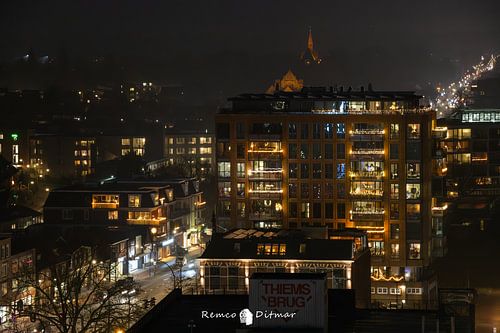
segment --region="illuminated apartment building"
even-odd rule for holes
[[[349,227],[367,230],[372,257],[372,300],[385,302],[406,300],[431,302],[436,287],[423,282],[425,270],[431,259],[430,245],[432,200],[431,185],[433,163],[432,154],[432,131],[435,121],[435,113],[419,107],[419,96],[411,92],[348,91],[320,88],[308,88],[298,92],[267,94],[243,94],[230,99],[233,108],[221,110],[216,117],[217,158],[219,199],[217,212],[219,225],[224,228],[242,227],[261,228],[298,228],[306,226],[326,226],[333,229]],[[401,289],[405,289],[412,294],[407,298],[400,296]]]

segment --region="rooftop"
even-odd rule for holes
[[[340,240],[330,240],[325,237],[312,237],[306,232],[298,230],[277,230],[237,229],[224,234],[214,234],[211,239],[200,259],[255,259],[278,260],[290,259],[294,260],[354,260],[357,256],[353,240],[344,239]],[[272,249],[272,245],[275,245],[275,249]]]

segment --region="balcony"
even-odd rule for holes
[[[354,221],[383,221],[385,212],[384,209],[374,209],[370,210],[359,210],[351,211],[351,220]]]
[[[119,207],[119,203],[117,202],[93,202],[92,204],[92,208],[95,209],[116,209]]]
[[[371,190],[362,190],[358,189],[350,192],[351,197],[358,198],[365,198],[378,199],[382,199],[383,197],[383,190],[375,190],[377,189]]]
[[[256,189],[254,190],[251,189],[248,191],[250,198],[281,198],[283,191],[282,189],[266,189],[258,190]]]
[[[351,131],[349,132],[351,140],[354,141],[382,141],[384,138],[385,131],[382,129],[369,129],[371,130],[366,129],[364,130],[357,130]]]
[[[349,176],[352,178],[371,179],[383,178],[385,174],[384,171],[353,171],[349,173]]]
[[[432,137],[436,139],[445,139],[447,136],[447,132],[448,128],[446,127],[437,127],[432,130]]]
[[[357,150],[352,150],[350,153],[352,159],[368,159],[368,158],[376,160],[382,160],[384,159],[385,151],[382,149],[359,149]]]
[[[157,226],[161,224],[162,222],[166,221],[166,217],[159,217],[157,218],[128,218],[127,220],[128,224],[137,225],[153,225]]]
[[[206,205],[206,202],[204,201],[202,202],[196,202],[194,203],[195,209],[205,209]]]
[[[253,212],[249,214],[249,219],[253,221],[265,221],[276,220],[280,220],[282,219],[282,215],[280,211],[279,212],[275,211],[265,211],[263,212]]]
[[[283,169],[279,168],[274,169],[272,168],[268,168],[270,169],[254,170],[249,170],[248,172],[248,176],[249,180],[275,180],[279,181],[283,179],[282,178]]]

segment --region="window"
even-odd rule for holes
[[[324,135],[325,139],[332,139],[334,134],[334,124],[332,123],[328,123],[324,124]]]
[[[337,146],[337,159],[345,159],[345,144],[343,143],[338,143]]]
[[[314,143],[313,146],[313,159],[320,159],[322,158],[321,151],[321,144],[318,143]]]
[[[188,148],[188,154],[195,155],[196,153],[196,148],[194,147],[190,148]],[[142,154],[138,154],[136,155],[140,155]]]
[[[376,292],[376,288],[375,287],[371,287],[371,294],[375,294]]]
[[[321,177],[321,164],[317,163],[314,163],[312,172],[313,174],[313,178],[318,179],[322,178]]]
[[[124,146],[129,146],[130,144],[130,139],[128,138],[122,138],[121,141],[121,145]]]
[[[243,123],[238,122],[237,124],[236,122],[236,135],[237,139],[244,139],[246,135],[245,126],[245,124]]]
[[[326,164],[325,165],[325,178],[328,179],[333,179],[333,164],[329,163],[328,163]]]
[[[117,220],[118,218],[118,211],[114,210],[112,211],[108,211],[108,220]]]
[[[218,176],[222,178],[229,178],[230,176],[230,162],[218,162]]]
[[[183,148],[178,148],[180,147],[176,148],[176,154],[183,154],[185,153],[185,149]]]
[[[421,244],[419,243],[410,243],[409,246],[409,259],[421,259]]]
[[[211,144],[212,140],[211,141],[211,137],[200,137],[200,144]]]
[[[399,148],[398,144],[390,144],[390,159],[399,159]]]
[[[385,253],[384,246],[384,242],[382,241],[369,241],[368,243],[371,253],[372,256],[383,256]]]
[[[399,244],[391,244],[391,258],[394,259],[399,259]]]
[[[245,183],[237,183],[237,196],[241,197],[245,197]]]
[[[333,203],[329,202],[328,202],[326,203],[325,204],[325,218],[328,219],[333,219]]]
[[[289,123],[288,128],[288,135],[289,139],[296,139],[297,137],[297,125],[294,123]]]
[[[399,198],[399,184],[390,184],[390,198],[393,199],[398,200]]]
[[[343,182],[338,182],[337,185],[337,194],[338,198],[345,198],[346,196],[345,183]]]
[[[377,294],[387,294],[388,292],[388,288],[386,287],[378,287],[377,290]]]
[[[390,126],[390,139],[398,139],[399,137],[399,124],[395,123],[391,123]]]
[[[296,179],[298,176],[298,168],[296,163],[290,163],[289,166],[289,178],[294,179]]]
[[[297,157],[297,144],[289,144],[289,154],[288,154],[290,159],[296,159]]]
[[[333,159],[333,145],[331,144],[325,144],[324,147],[324,153],[325,159]]]
[[[238,202],[237,204],[237,208],[238,212],[237,213],[238,217],[243,217],[243,219],[246,215],[245,210],[246,206],[245,202]]]
[[[313,199],[321,199],[321,184],[319,183],[314,183],[313,186],[313,192],[312,190]]]
[[[245,176],[245,163],[243,162],[238,162],[237,165],[237,177],[240,178],[244,178]],[[231,175],[229,174],[227,177],[228,177]],[[228,162],[223,162],[226,163],[230,163]]]
[[[301,176],[300,174],[301,179],[308,178],[309,178],[309,165],[306,163],[302,163],[301,166]]]
[[[408,128],[407,135],[409,139],[419,139],[420,137],[420,124],[408,124]]]
[[[272,243],[268,243],[264,244],[261,243],[257,244],[257,255],[279,255],[281,256],[286,255],[286,244]]]
[[[406,211],[408,220],[409,219],[419,219],[420,217],[420,204],[416,203],[418,204],[411,203],[413,204],[407,204]]]
[[[337,138],[340,139],[345,139],[345,123],[338,123],[337,126]]]
[[[128,196],[128,207],[140,207],[141,205],[141,197],[142,196],[133,194]]]
[[[420,198],[420,184],[406,184],[406,199],[414,200]]]
[[[313,139],[320,139],[321,137],[321,124],[317,123],[314,123],[313,126]]]
[[[176,139],[176,143],[179,144],[185,144],[185,138],[181,137],[177,137]]]
[[[341,202],[342,203],[337,203],[337,218],[340,219],[345,219],[346,214],[345,203]]]
[[[391,295],[401,295],[401,288],[390,288],[389,290]]]
[[[317,202],[313,203],[313,218],[321,218],[321,203],[315,203]]]
[[[63,209],[62,212],[62,219],[65,220],[72,220],[73,218],[73,210],[67,209]]]
[[[172,145],[174,142],[174,138],[170,137],[168,139],[168,144]],[[123,140],[125,139],[122,139],[122,145],[124,145]]]
[[[331,183],[325,183],[324,186],[324,198],[327,199],[333,199],[334,191],[334,184],[330,182]]]
[[[296,202],[290,202],[289,207],[289,214],[290,218],[296,218],[298,217],[298,213],[297,211],[298,207]]]
[[[219,181],[218,186],[219,197],[229,197],[231,194],[231,182],[220,182]]]
[[[300,158],[303,159],[308,159],[309,157],[309,149],[308,144],[301,144],[300,149]]]
[[[421,295],[422,293],[422,288],[407,288],[406,290],[406,294],[410,294]]]
[[[301,217],[304,218],[309,218],[310,216],[310,204],[308,202],[305,202],[301,203]]]
[[[399,219],[399,204],[397,203],[390,203],[390,219],[394,219],[395,220]]]
[[[238,159],[244,159],[245,157],[245,144],[237,144],[236,148],[237,156]],[[201,149],[200,150],[201,152]]]
[[[338,163],[337,165],[337,169],[336,178],[339,179],[345,179],[345,163]]]
[[[390,166],[390,175],[391,179],[397,179],[398,177],[398,164],[396,163],[391,163]]]
[[[420,163],[408,163],[406,164],[407,168],[407,178],[410,179],[420,179]]]
[[[220,201],[219,207],[220,205],[220,211],[219,209],[220,214],[219,215],[223,217],[230,217],[231,213],[231,202],[229,201]]]
[[[399,239],[400,237],[400,229],[399,224],[390,224],[390,238],[393,239]]]
[[[307,183],[301,183],[301,198],[306,199],[310,198],[309,197],[309,184]]]
[[[303,124],[301,124],[301,139],[308,139],[309,137],[309,127],[307,123]]]

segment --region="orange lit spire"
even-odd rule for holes
[[[322,60],[314,49],[314,46],[311,27],[309,27],[308,36],[307,46],[307,50],[302,53],[301,56],[301,60],[307,65],[309,65],[313,63],[319,64]]]

